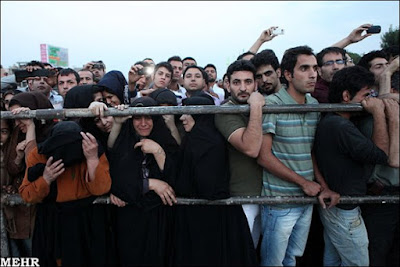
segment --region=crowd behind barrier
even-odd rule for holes
[[[344,48],[375,34],[368,31],[373,24],[363,24],[350,32],[345,38],[315,54],[309,46],[287,48],[280,62],[271,48],[257,52],[263,44],[277,37],[276,26],[265,29],[249,50],[230,64],[221,80],[217,80],[217,68],[211,63],[200,68],[194,58],[174,56],[157,64],[149,57],[137,62],[128,70],[128,80],[120,70],[107,71],[104,61],[90,61],[78,71],[68,68],[56,68],[47,63],[31,61],[24,68],[4,77],[2,68],[1,109],[1,257],[35,257],[41,266],[184,266],[191,265],[214,266],[342,266],[398,266],[399,228],[399,67],[398,46],[369,52],[355,63]]]

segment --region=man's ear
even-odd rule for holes
[[[321,67],[317,67],[317,71],[319,76],[321,77]]]
[[[281,69],[279,68],[277,68],[276,72],[279,79],[281,76]]]
[[[342,94],[342,102],[347,103],[349,103],[351,99],[351,98],[350,94],[348,90],[344,90]]]
[[[290,82],[291,82],[292,78],[292,74],[287,70],[284,71],[284,76],[287,81]]]

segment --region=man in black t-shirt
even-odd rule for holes
[[[397,115],[392,108],[385,110],[392,100],[382,100],[369,97],[370,89],[374,84],[374,75],[361,67],[356,66],[342,69],[335,74],[330,86],[329,97],[330,103],[361,103],[365,110],[374,116],[374,131],[372,140],[364,136],[349,119],[357,113],[343,112],[328,113],[320,122],[316,131],[314,147],[317,164],[321,173],[330,189],[342,195],[366,195],[367,189],[367,177],[365,177],[364,168],[364,163],[379,164],[388,164],[396,168],[399,163],[390,147],[395,147],[398,137],[394,138],[395,131],[390,132],[390,139],[387,129],[385,111],[389,118],[389,124],[396,120],[390,119]],[[319,209],[321,220],[324,226],[325,249],[324,254],[324,266],[337,266],[341,265],[354,266],[369,266],[368,245],[368,237],[364,222],[361,216],[360,207],[356,204],[338,205],[329,209]]]

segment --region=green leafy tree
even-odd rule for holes
[[[392,25],[390,25],[388,32],[384,33],[381,37],[381,48],[384,49],[394,45],[399,45],[399,27],[393,29]]]
[[[357,64],[360,59],[362,56],[359,54],[347,51],[347,52],[353,60],[354,64]]]

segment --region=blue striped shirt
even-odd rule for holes
[[[320,114],[319,112],[309,112],[307,113],[292,113],[266,114],[263,120],[263,134],[273,134],[272,151],[273,155],[279,159],[283,164],[308,180],[314,180],[314,175],[311,154],[312,146],[314,141],[314,137]],[[263,190],[262,195],[269,196],[305,196],[302,190],[298,185],[279,178],[270,173],[264,168],[263,175]],[[282,88],[279,92],[266,97],[266,105],[298,104],[288,93],[286,89]],[[317,100],[306,93],[306,104],[318,104]]]

